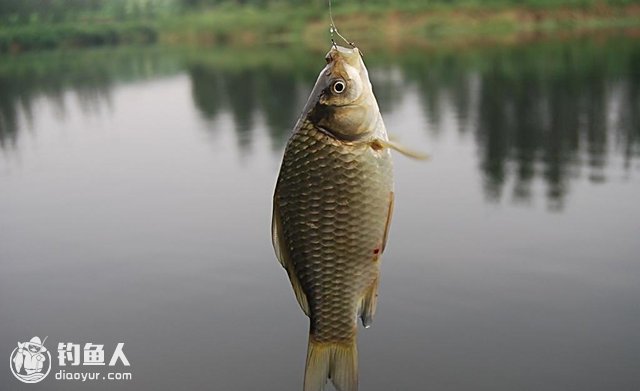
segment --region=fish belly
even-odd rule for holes
[[[377,280],[379,272],[379,264],[393,189],[391,160],[388,150],[376,150],[364,144],[354,145],[343,143],[318,130],[308,123],[293,134],[287,146],[280,173],[276,198],[279,207],[283,230],[283,237],[294,266],[294,271],[309,302],[310,333],[317,342],[330,342],[353,341],[356,333],[356,319],[362,298]]]

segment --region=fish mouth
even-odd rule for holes
[[[357,47],[348,48],[334,44],[333,46],[327,54],[325,58],[328,64],[329,64],[337,60],[341,60],[345,61],[351,65],[357,67],[360,61],[361,53]]]
[[[361,58],[361,53],[356,47],[352,48],[346,48],[335,44],[330,50],[325,57],[327,64],[327,76],[341,77],[340,73],[333,70],[338,69],[343,69],[347,66],[355,68],[359,74],[363,67],[363,64]]]

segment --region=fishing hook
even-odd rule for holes
[[[330,23],[330,31],[332,46],[337,49],[337,45],[334,39],[334,33],[339,37],[346,43],[352,47],[352,48],[356,48],[356,44],[348,40],[343,36],[340,34],[336,26],[335,25],[332,14],[332,0],[328,0],[329,11]]]

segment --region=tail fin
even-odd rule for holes
[[[330,378],[338,391],[357,391],[358,387],[358,357],[355,337],[352,341],[337,343],[322,343],[314,341],[313,336],[310,336],[309,340],[306,365],[304,385],[304,391],[322,391],[328,378]]]

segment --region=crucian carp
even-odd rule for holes
[[[358,364],[356,340],[358,316],[366,328],[371,325],[376,309],[380,262],[387,240],[394,202],[391,148],[412,155],[389,140],[361,53],[357,48],[344,48],[334,44],[326,56],[326,66],[321,72],[286,146],[273,198],[272,239],[276,255],[287,273],[298,302],[310,321],[310,326],[304,385],[304,391],[321,391],[329,378],[339,391],[355,391],[358,387]]]

